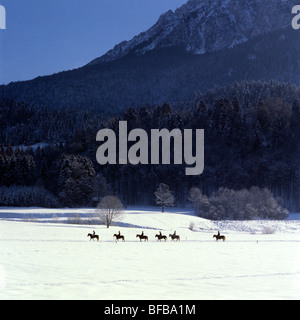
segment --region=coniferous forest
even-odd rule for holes
[[[0,206],[38,206],[55,207],[62,206],[77,207],[93,205],[93,199],[102,197],[109,194],[117,195],[125,205],[144,204],[155,204],[154,191],[159,183],[166,183],[174,194],[176,205],[189,205],[189,191],[194,187],[198,188],[204,196],[210,197],[216,192],[225,188],[236,191],[255,187],[269,189],[276,198],[281,198],[281,203],[290,210],[300,210],[300,162],[299,152],[300,144],[300,92],[297,87],[288,83],[243,81],[202,93],[195,93],[191,100],[171,104],[167,101],[160,105],[145,105],[130,108],[114,114],[92,108],[49,108],[27,104],[0,97]],[[151,129],[205,129],[205,165],[203,174],[199,176],[185,176],[185,165],[110,165],[100,166],[96,160],[96,152],[99,145],[96,141],[96,135],[99,130],[105,128],[113,129],[117,133],[120,119],[128,122],[128,131],[137,128],[143,128],[149,135]]]

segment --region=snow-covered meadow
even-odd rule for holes
[[[0,208],[0,299],[110,299],[114,300],[127,299],[173,300],[202,299],[300,299],[300,220],[296,220],[300,215],[290,216],[288,221],[209,221],[194,216],[189,212],[177,210],[162,213],[157,209],[127,209],[118,223],[108,229],[104,226],[94,225],[74,225],[65,223],[70,215],[77,213],[84,219],[92,213],[92,209],[43,209],[39,208],[25,209]],[[181,242],[157,242],[155,235],[160,231],[167,236],[175,230],[181,237]],[[227,242],[216,242],[212,237],[219,229],[227,238]],[[119,231],[125,235],[126,241],[115,243],[112,236]],[[100,237],[100,241],[89,241],[86,235],[94,230]],[[149,238],[149,242],[139,242],[135,235],[143,231]]]

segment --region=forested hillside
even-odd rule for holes
[[[300,209],[299,194],[300,190],[299,153],[300,96],[298,87],[287,83],[269,82],[248,82],[244,81],[200,94],[196,94],[192,100],[175,104],[164,103],[158,106],[152,105],[128,108],[123,112],[108,116],[102,112],[82,110],[38,107],[2,98],[0,102],[0,143],[3,145],[0,150],[0,180],[1,190],[0,205],[14,205],[83,206],[92,204],[93,197],[112,193],[119,196],[125,204],[153,204],[155,187],[162,182],[167,184],[174,193],[176,204],[181,205],[187,204],[189,189],[195,186],[208,196],[222,187],[238,190],[252,187],[269,188],[276,197],[281,197],[285,205],[290,209]],[[151,129],[164,128],[171,130],[175,128],[205,129],[205,166],[203,175],[193,177],[185,176],[185,165],[108,165],[101,167],[96,161],[96,151],[100,144],[96,142],[96,133],[103,128],[112,128],[117,134],[119,120],[128,120],[128,131],[135,128],[142,128],[149,133]],[[31,192],[30,201],[23,195],[34,187],[35,192]],[[37,195],[38,191],[45,196]]]
[[[122,111],[132,106],[138,107],[144,104],[160,105],[167,101],[173,105],[185,100],[190,100],[192,96],[200,90],[204,92],[209,89],[244,80],[267,81],[271,79],[290,83],[300,84],[298,75],[300,68],[298,53],[300,49],[299,34],[289,27],[284,29],[273,31],[266,34],[257,36],[244,43],[214,52],[201,55],[193,54],[180,47],[171,47],[154,50],[138,56],[131,53],[117,60],[87,65],[81,68],[56,74],[49,76],[39,77],[30,81],[12,83],[6,86],[0,86],[0,95],[41,108],[46,107],[56,110],[62,109],[91,110],[95,112],[113,113]]]

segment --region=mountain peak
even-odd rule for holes
[[[92,61],[91,64],[116,60],[130,53],[141,55],[151,50],[169,47],[181,47],[194,54],[204,54],[210,52],[214,52],[226,48],[231,48],[256,36],[287,27],[291,22],[291,10],[296,0],[245,0],[241,1],[233,0],[189,0],[174,12],[171,10],[161,15],[155,25],[146,31],[139,34],[129,41],[122,42],[109,51],[103,56]]]

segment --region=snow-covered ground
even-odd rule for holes
[[[210,221],[193,216],[190,211],[178,210],[162,213],[154,209],[127,209],[118,223],[108,229],[104,226],[94,225],[74,225],[63,223],[76,212],[83,220],[92,214],[93,209],[80,209],[0,208],[0,299],[130,299],[170,300],[209,299],[300,299],[300,224],[299,215],[293,215],[286,221]],[[181,237],[181,242],[157,242],[155,235],[160,231],[167,236],[175,230]],[[117,243],[113,242],[113,234],[119,231],[125,235],[126,241]],[[227,237],[226,242],[216,242],[212,236],[219,230]],[[86,234],[95,230],[100,237],[100,242],[90,241]],[[139,242],[135,235],[143,231],[149,238],[149,242]]]

